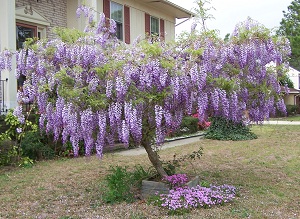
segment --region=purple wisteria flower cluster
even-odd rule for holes
[[[236,195],[236,187],[228,185],[214,186],[213,185],[208,188],[206,187],[202,187],[198,185],[198,186],[190,188],[188,187],[179,187],[175,189],[170,190],[168,194],[161,194],[160,197],[161,206],[164,207],[173,212],[178,212],[184,210],[189,210],[194,208],[205,207],[211,207],[214,205],[218,205],[232,201]]]
[[[138,145],[162,144],[168,131],[178,129],[185,114],[189,114],[198,109],[199,121],[208,116],[221,116],[237,122],[241,121],[244,111],[248,109],[250,119],[257,122],[262,121],[278,109],[285,112],[285,107],[280,92],[279,77],[283,75],[287,66],[287,57],[290,53],[289,42],[284,38],[272,38],[263,27],[249,19],[238,26],[227,43],[212,35],[205,34],[194,37],[195,32],[188,38],[177,43],[156,42],[147,39],[136,42],[132,45],[126,45],[115,37],[115,22],[100,14],[97,23],[91,21],[95,18],[95,12],[86,6],[81,6],[77,11],[78,17],[82,12],[91,22],[85,34],[73,36],[74,42],[69,42],[58,36],[56,40],[38,41],[34,47],[28,47],[14,53],[5,51],[0,54],[0,70],[10,69],[12,56],[16,57],[16,77],[25,76],[23,91],[18,91],[18,102],[23,103],[36,101],[40,115],[40,127],[53,134],[56,141],[61,138],[65,142],[70,141],[73,146],[74,156],[78,155],[80,141],[84,142],[86,155],[90,155],[94,149],[101,158],[104,146],[113,146],[116,141],[123,142],[127,147],[131,139]],[[15,114],[24,123],[22,107],[17,107]],[[275,62],[276,70],[270,70],[267,65]]]
[[[4,50],[4,51],[0,53],[0,71],[4,70],[5,69],[11,70],[12,68],[12,64],[11,60],[13,53],[7,50]]]

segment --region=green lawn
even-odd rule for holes
[[[300,121],[300,115],[296,115],[294,116],[283,117],[275,118],[270,118],[270,120],[273,120],[278,121],[276,120],[281,121]]]
[[[17,169],[8,170],[4,168],[0,169],[0,218],[112,218],[236,218],[300,218],[300,126],[254,126],[253,131],[258,135],[258,139],[249,141],[238,142],[226,141],[226,142],[204,139],[196,143],[160,151],[161,159],[172,159],[174,154],[185,154],[197,150],[201,145],[204,149],[204,156],[193,164],[200,179],[216,184],[230,184],[239,188],[239,196],[231,203],[207,209],[197,209],[184,216],[168,216],[166,211],[140,200],[131,204],[124,203],[115,205],[104,204],[101,200],[101,191],[99,185],[108,171],[110,165],[118,165],[132,167],[136,164],[140,164],[146,167],[150,165],[146,155],[131,157],[112,154],[106,154],[102,160],[98,160],[96,157],[58,160],[37,163],[33,168]],[[194,174],[194,170],[190,164],[186,163],[179,171]]]

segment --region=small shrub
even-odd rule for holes
[[[110,167],[110,173],[105,178],[106,188],[102,188],[104,189],[103,199],[105,203],[113,203],[125,201],[130,202],[134,201],[137,190],[141,188],[142,180],[145,179],[150,178],[151,174],[150,168],[147,172],[142,166],[135,166],[134,171],[128,171],[126,167],[115,166],[117,167]]]
[[[299,106],[295,105],[286,105],[287,116],[288,115],[289,116],[297,114],[299,111]]]
[[[195,118],[191,116],[187,116],[183,118],[179,129],[176,131],[172,133],[169,133],[169,137],[173,137],[185,135],[196,133],[198,130],[198,122],[199,122],[198,118]]]
[[[187,116],[182,119],[182,122],[180,128],[182,129],[186,127],[188,130],[187,134],[191,134],[197,132],[198,130],[198,122],[199,122],[198,118],[190,117],[192,116]]]
[[[108,174],[105,178],[105,179],[108,189],[105,193],[103,197],[105,202],[108,203],[112,203],[125,201],[129,202],[133,201],[134,196],[131,191],[131,184],[130,173],[128,172],[126,167],[123,167],[118,166],[114,167],[110,167],[110,174]]]
[[[209,139],[222,140],[231,140],[235,141],[244,140],[250,140],[255,139],[258,137],[253,133],[251,132],[249,127],[245,125],[241,122],[240,123],[236,123],[234,122],[221,117],[214,117],[213,119],[212,117],[212,122],[205,135],[205,137]]]
[[[18,163],[19,159],[19,154],[18,149],[16,145],[16,142],[8,139],[6,139],[0,141],[0,166],[14,165]]]
[[[162,161],[162,166],[166,173],[166,174],[170,176],[171,175],[175,174],[176,172],[176,167],[179,167],[175,164],[171,162],[173,161]],[[156,172],[154,178],[158,178],[161,176],[157,173]],[[154,167],[153,168],[153,172],[155,172]]]
[[[28,157],[22,157],[19,163],[19,166],[22,167],[29,168],[27,167],[32,167],[34,165],[34,161]]]
[[[20,143],[22,150],[23,156],[28,157],[34,160],[51,159],[55,157],[55,152],[47,143],[44,135],[41,135],[39,131],[29,131],[31,132],[26,132],[21,142]]]
[[[148,168],[148,170],[145,170],[141,165],[137,165],[134,167],[134,171],[131,174],[133,185],[137,187],[137,188],[141,188],[142,183],[142,179],[143,180],[150,178],[152,175],[153,177],[153,171],[152,173],[151,168]]]

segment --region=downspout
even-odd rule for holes
[[[8,110],[6,109],[5,111],[5,99],[4,101],[5,93],[4,95],[5,91],[4,86],[4,82],[7,82],[8,80],[8,78],[4,79],[6,80],[0,80],[2,82],[1,86],[2,84],[2,112],[6,112]]]

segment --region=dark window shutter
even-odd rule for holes
[[[103,13],[104,13],[106,18],[110,18],[110,0],[103,0]]]
[[[160,38],[163,40],[165,40],[165,23],[163,19],[160,19]]]
[[[128,6],[124,6],[124,20],[125,36],[125,43],[130,44],[130,8]]]
[[[147,35],[150,36],[151,35],[150,24],[150,15],[146,13],[145,14],[145,29],[146,37]]]

